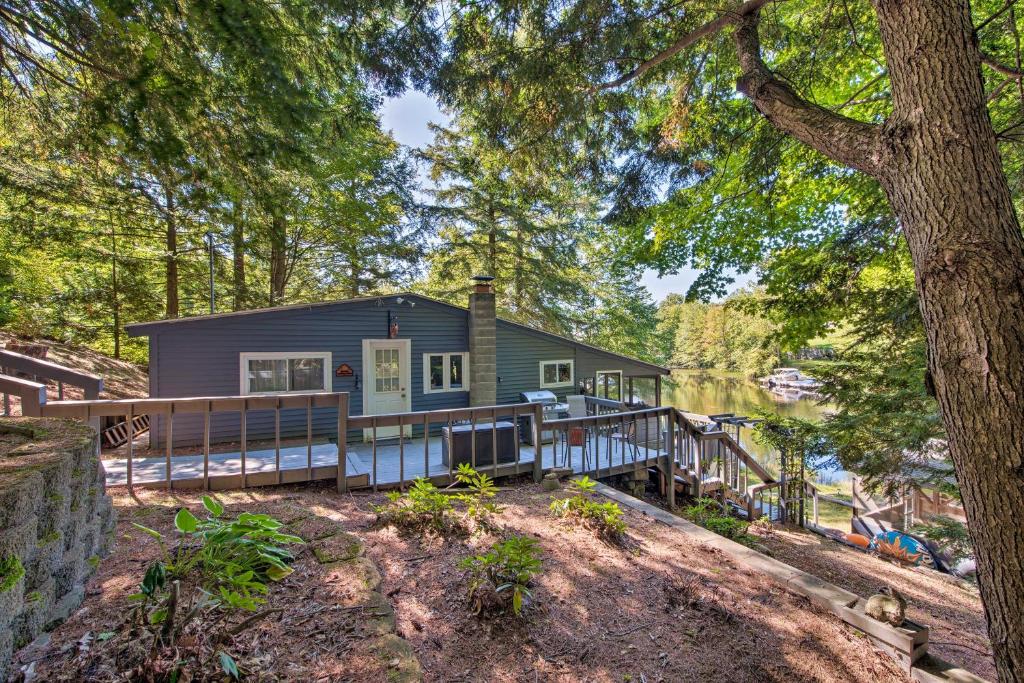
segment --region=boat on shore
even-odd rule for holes
[[[797,398],[805,395],[812,396],[818,396],[823,383],[816,379],[802,373],[798,368],[777,368],[769,375],[759,378],[759,383],[770,391],[790,397]]]

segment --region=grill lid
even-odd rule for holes
[[[521,401],[531,403],[553,404],[557,402],[557,397],[551,390],[538,390],[536,391],[528,391],[520,393],[519,396]]]

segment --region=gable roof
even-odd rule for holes
[[[390,294],[359,297],[320,302],[286,305],[220,313],[167,319],[126,325],[125,330],[131,336],[148,336],[167,327],[176,327],[205,322],[242,317],[265,315],[293,311],[312,311],[317,309],[400,297],[414,299],[468,314],[468,309],[421,294],[410,292],[397,292]],[[496,323],[509,327],[522,330],[528,333],[566,343],[597,353],[647,367],[660,374],[666,375],[671,372],[668,368],[632,357],[614,352],[560,335],[535,328],[499,317]]]

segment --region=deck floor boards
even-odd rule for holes
[[[377,466],[374,474],[372,445],[368,443],[349,443],[346,448],[348,477],[367,475],[369,485],[392,485],[424,476],[424,443],[422,438],[407,439],[400,450],[397,438],[377,445]],[[592,440],[589,446],[590,458],[584,463],[582,446],[572,446],[570,460],[574,471],[582,473],[599,473],[594,463],[599,461],[600,469],[619,467],[635,463],[629,446],[623,451],[620,443],[614,442],[610,445],[611,455],[609,464],[609,445],[607,439],[601,439],[596,445],[597,459],[593,454],[595,447]],[[133,458],[133,483],[150,485],[165,482],[166,456]],[[203,455],[174,455],[172,459],[172,480],[176,482],[203,479]],[[209,476],[241,474],[241,453],[237,452],[211,453],[209,457]],[[274,449],[259,449],[246,452],[246,474],[275,471],[276,454]],[[281,447],[281,470],[304,470],[307,466],[307,446],[303,445]],[[431,478],[448,475],[449,467],[442,462],[441,437],[430,437],[428,444],[428,473]],[[127,458],[103,459],[108,485],[123,485],[127,483]],[[337,446],[331,443],[317,443],[312,448],[312,467],[333,466],[337,465]],[[560,441],[553,450],[551,442],[542,446],[542,464],[544,469],[566,465],[564,443]],[[664,451],[637,446],[638,462],[648,461],[663,455]],[[520,444],[519,463],[533,463],[536,453],[532,446]],[[484,473],[492,472],[492,465],[481,465],[477,468]],[[404,452],[404,467],[400,467],[400,452]]]

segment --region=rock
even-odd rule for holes
[[[394,610],[389,601],[379,592],[372,593],[360,614],[361,620],[361,628],[364,634],[371,635],[378,635],[393,634],[396,627],[396,619]]]
[[[322,564],[329,564],[351,560],[362,555],[363,551],[363,542],[352,534],[345,532],[338,532],[330,536],[323,538],[312,543],[310,547],[316,558]]]
[[[327,518],[316,516],[306,516],[298,519],[286,525],[284,531],[298,536],[309,542],[321,540],[338,534],[343,531],[341,524]]]
[[[403,639],[393,634],[380,637],[370,648],[383,660],[387,663],[388,671],[387,680],[396,683],[413,683],[423,680],[422,670],[411,645]]]
[[[546,491],[554,491],[562,489],[560,481],[556,478],[549,478],[545,477],[542,481],[542,489]]]

